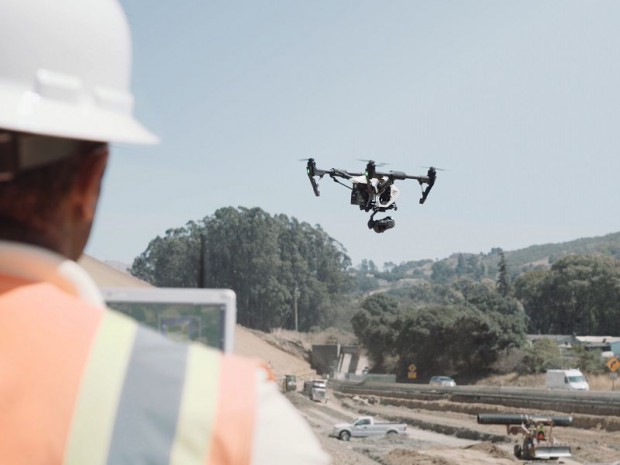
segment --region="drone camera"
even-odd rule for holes
[[[371,219],[368,223],[368,227],[373,230],[377,233],[382,233],[389,229],[395,228],[395,222],[392,218],[388,216],[388,217],[382,219],[376,220]]]

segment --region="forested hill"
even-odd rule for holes
[[[466,275],[476,279],[487,277],[494,278],[497,273],[500,254],[504,254],[510,273],[514,276],[526,271],[537,268],[547,269],[558,260],[569,255],[600,255],[620,259],[620,231],[603,236],[590,238],[582,238],[567,242],[536,245],[513,251],[504,251],[500,248],[493,248],[487,253],[472,254],[468,253],[454,253],[449,257],[439,260],[421,260],[404,262],[398,265],[391,263],[384,264],[383,270],[378,269],[376,265],[370,261],[363,261],[359,267],[360,271],[391,282],[409,278],[433,278],[439,280],[444,280],[455,276]]]
[[[505,252],[507,258],[510,262],[511,266],[520,269],[524,267],[533,266],[541,264],[551,264],[561,258],[571,254],[588,255],[599,255],[608,256],[620,259],[620,232],[618,232],[599,237],[589,238],[583,238],[567,242],[554,244],[535,245],[522,249],[510,252]]]

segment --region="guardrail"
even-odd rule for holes
[[[341,381],[334,381],[329,384],[334,390],[347,394],[370,395],[402,399],[435,400],[445,399],[450,401],[468,403],[479,403],[521,408],[533,408],[543,410],[550,410],[567,413],[578,413],[590,415],[609,416],[620,416],[620,392],[578,391],[568,391],[520,388],[465,386],[449,387],[439,387],[417,384],[395,383],[391,384],[381,383],[353,383]]]

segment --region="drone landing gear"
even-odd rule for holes
[[[376,211],[372,213],[370,218],[368,222],[368,228],[373,230],[377,233],[382,233],[387,230],[395,227],[395,221],[389,216],[378,220],[374,220],[374,216],[378,212]]]

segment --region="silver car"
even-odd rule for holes
[[[455,387],[456,385],[455,381],[451,378],[446,376],[432,376],[429,383],[432,386],[451,387]]]

